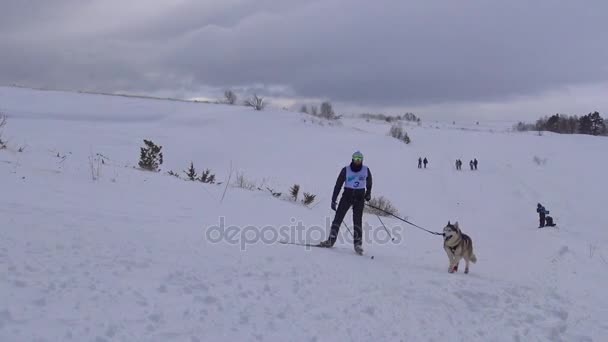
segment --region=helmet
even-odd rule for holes
[[[363,154],[359,151],[357,151],[352,154],[352,159],[354,160],[358,160],[362,161],[363,159]]]

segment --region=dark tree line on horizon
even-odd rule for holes
[[[529,131],[533,130],[538,131],[547,131],[564,134],[585,134],[597,136],[600,135],[608,135],[608,130],[605,122],[598,111],[579,117],[575,115],[572,116],[558,113],[551,116],[546,116],[539,119],[534,123],[530,123],[518,122],[515,126],[516,131]]]

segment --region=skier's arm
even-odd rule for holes
[[[340,173],[336,181],[332,197],[332,202],[336,202],[339,193],[341,188],[345,181],[346,177],[346,168],[343,168]]]
[[[368,173],[366,181],[366,196],[368,196],[368,194],[371,198],[372,182],[372,175],[370,170],[368,167],[367,173]]]

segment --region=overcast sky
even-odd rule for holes
[[[330,99],[338,111],[415,111],[441,117],[478,116],[492,118],[516,119],[560,112],[582,115],[594,109],[608,115],[608,0],[570,1],[542,0],[423,0],[216,0],[1,0],[0,16],[0,83],[63,88],[173,95],[183,97],[219,97],[225,87],[269,96],[278,104],[296,104]]]

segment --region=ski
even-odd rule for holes
[[[318,244],[301,243],[288,241],[279,241],[279,243],[289,245],[293,245],[307,247],[311,247],[329,249],[343,249],[345,248],[325,247]],[[362,256],[367,256],[363,253],[353,252],[357,255]],[[374,259],[374,255],[370,256],[370,259]]]
[[[328,247],[324,247],[319,244],[300,243],[296,242],[284,241],[279,241],[279,243],[283,244],[287,244],[300,246],[309,247],[326,248]]]

